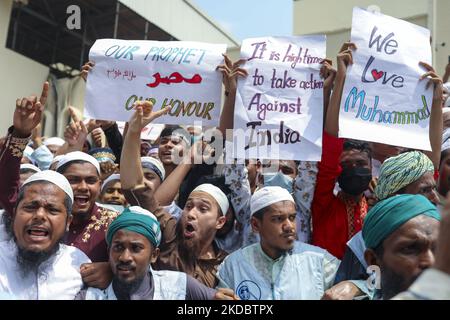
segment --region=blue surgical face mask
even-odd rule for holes
[[[290,193],[292,193],[293,182],[293,178],[284,174],[280,172],[275,173],[277,174],[273,173],[264,174],[264,186],[277,186],[281,187],[285,189]]]

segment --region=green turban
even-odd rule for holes
[[[428,171],[434,172],[434,167],[432,161],[424,153],[417,151],[410,151],[387,159],[381,166],[377,185],[375,189],[375,194],[378,199],[381,200],[385,199],[394,194],[406,186],[416,181]]]
[[[132,206],[125,209],[110,225],[107,231],[106,240],[108,246],[110,246],[114,235],[119,230],[123,229],[138,233],[144,236],[152,243],[154,247],[158,247],[161,240],[161,234],[160,225],[156,217],[149,211],[137,206]]]
[[[415,217],[422,214],[433,218],[439,221],[442,220],[435,206],[425,197],[422,195],[401,194],[403,195],[396,195],[385,200],[378,202],[367,214],[363,224],[362,233],[366,248],[370,248],[374,249],[380,245],[388,236],[402,226],[406,222]]]

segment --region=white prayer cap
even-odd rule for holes
[[[120,174],[114,174],[110,175],[106,180],[105,179],[101,187],[101,191],[102,193],[105,187],[106,187],[108,183],[114,181],[118,181],[116,180],[120,181]]]
[[[55,163],[59,162],[65,155],[66,154],[61,154],[63,155],[56,155],[52,160],[50,166],[51,166]]]
[[[57,137],[51,137],[44,140],[43,143],[45,146],[52,145],[63,146],[65,142],[65,140],[61,138]]]
[[[285,189],[278,186],[269,186],[258,190],[252,195],[250,204],[251,214],[252,215],[260,210],[269,206],[277,202],[284,201],[290,201],[295,204],[294,200],[290,193]]]
[[[141,163],[143,168],[147,168],[155,172],[161,179],[162,182],[165,178],[165,170],[163,165],[161,161],[160,160],[153,157],[149,157],[145,156],[147,157],[141,157]]]
[[[41,170],[37,167],[31,164],[21,164],[20,166],[20,170],[24,169],[33,170],[36,172],[40,172]]]
[[[99,162],[93,157],[83,152],[79,151],[75,151],[66,154],[60,159],[57,165],[56,170],[58,171],[60,167],[61,167],[66,164],[75,161],[83,161],[91,163],[96,169],[99,175],[101,174]]]
[[[66,178],[61,174],[57,172],[50,170],[45,170],[36,173],[31,176],[25,181],[21,187],[22,188],[28,184],[37,181],[47,181],[54,184],[64,191],[68,195],[71,200],[70,206],[72,206],[74,198],[72,189],[70,184]]]
[[[202,184],[198,186],[190,193],[195,192],[204,192],[212,196],[216,201],[221,209],[223,216],[227,213],[229,206],[229,204],[227,196],[223,193],[221,189],[211,184]]]

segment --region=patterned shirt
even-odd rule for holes
[[[253,232],[250,223],[251,218],[250,205],[251,193],[250,184],[248,178],[248,170],[244,164],[225,164],[223,172],[225,178],[225,182],[231,190],[230,199],[236,214],[237,221],[242,225],[243,246],[247,246],[251,244],[259,242],[259,235]],[[311,205],[314,193],[316,178],[318,170],[317,162],[301,161],[298,167],[298,173],[295,179],[295,184],[293,196],[297,206],[297,214],[296,219],[298,240],[307,243],[311,242]]]
[[[250,223],[251,215],[250,208],[251,190],[248,178],[248,170],[244,164],[226,164],[224,167],[223,172],[225,179],[225,184],[228,185],[231,191],[229,198],[235,212],[236,220],[242,226],[241,230],[242,246],[246,246],[254,243],[259,242],[259,235],[253,232]]]
[[[82,251],[94,262],[105,262],[109,260],[107,246],[105,238],[107,229],[110,224],[117,216],[118,212],[103,207],[99,207],[95,203],[92,209],[90,218],[82,224],[78,225],[71,224],[65,238],[65,243],[78,248]]]
[[[105,235],[107,228],[111,222],[119,213],[105,208],[100,208],[94,205],[91,211],[91,215],[89,220],[82,224],[77,226],[71,225],[69,231],[65,239],[65,243],[78,248],[86,254],[90,258],[92,262],[103,262],[108,261],[108,257],[107,246],[105,240]],[[1,174],[0,185],[0,202],[4,208],[6,213],[11,215],[13,213],[15,204],[17,199],[20,181],[20,162],[25,148],[30,138],[17,138],[12,136],[13,127],[9,128],[6,142],[3,148],[0,152],[0,170]]]

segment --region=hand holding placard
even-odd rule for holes
[[[329,59],[324,59],[322,62],[322,66],[320,70],[320,75],[324,81],[324,85],[323,83],[324,90],[331,90],[337,71],[337,70],[332,67],[332,61]]]
[[[418,80],[423,72],[418,64],[420,60],[431,63],[430,31],[426,29],[408,22],[378,13],[372,13],[355,7],[353,11],[351,41],[358,47],[356,51],[347,44],[343,47],[343,51],[338,55],[338,71],[336,82],[346,78],[340,98],[339,137],[350,138],[424,150],[430,150],[429,128],[431,109],[432,92],[426,88],[426,84]]]
[[[353,59],[352,50],[356,50],[356,45],[351,42],[347,42],[342,45],[342,46],[338,55],[337,56],[337,74],[340,76],[344,76],[344,78],[347,71],[347,68],[349,64],[353,64]]]
[[[89,72],[93,69],[94,65],[95,65],[93,61],[87,61],[82,67],[82,69],[80,75],[84,81],[87,81],[87,77]]]
[[[429,88],[432,83],[433,85],[433,100],[435,100],[442,101],[443,97],[443,82],[442,80],[437,74],[432,66],[424,62],[420,62],[419,64],[424,67],[427,71],[427,72],[420,77],[420,81],[421,80],[428,78],[429,80],[426,86],[427,90]]]
[[[103,138],[104,134],[102,129],[100,128],[95,128],[91,133],[92,138],[95,146],[101,148],[105,147],[103,140]]]
[[[246,62],[246,59],[241,59],[233,63],[226,54],[223,54],[224,60],[225,63],[218,66],[217,68],[223,75],[223,84],[225,89],[225,93],[227,94],[235,95],[237,87],[237,77],[240,76],[245,78],[248,74],[247,70],[239,66]]]

